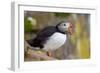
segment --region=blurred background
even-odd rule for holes
[[[42,29],[48,26],[54,26],[61,21],[70,21],[72,24],[74,28],[73,30],[73,34],[72,35],[68,37],[68,39],[64,45],[58,49],[53,52],[53,57],[59,59],[59,60],[70,59],[86,59],[90,58],[90,16],[89,14],[75,13],[66,13],[46,12],[29,11],[28,11],[24,11],[24,39],[27,40],[31,39],[37,36],[35,35]],[[26,62],[27,61],[39,61],[42,59],[32,58],[28,58],[28,56],[24,56]],[[25,43],[24,46],[26,45]],[[27,49],[26,47],[25,49]]]

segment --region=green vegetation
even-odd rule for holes
[[[31,21],[30,22],[27,18],[29,17],[25,17],[24,20],[24,28],[25,32],[30,32],[32,30],[32,26]]]
[[[55,13],[55,16],[58,17],[62,18],[66,18],[72,14],[69,13]]]

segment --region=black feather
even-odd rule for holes
[[[50,36],[51,36],[56,32],[58,31],[55,26],[51,26],[47,27],[42,30],[37,34],[36,38],[32,39],[28,41],[29,44],[34,47],[38,47],[42,49],[43,47],[44,49],[44,44],[46,43]]]

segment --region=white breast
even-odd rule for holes
[[[62,46],[66,41],[67,37],[66,39],[66,34],[58,33],[59,32],[55,33],[49,38],[49,39],[44,46],[45,47],[42,49],[46,50],[50,50],[48,49],[52,50],[55,50]]]

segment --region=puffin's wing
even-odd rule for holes
[[[37,47],[41,47],[42,48],[44,43],[47,41],[50,36],[52,36],[52,33],[53,35],[56,31],[56,28],[54,26],[51,26],[47,27],[40,31],[34,39],[32,39],[29,41],[27,42],[32,46]]]
[[[48,27],[47,27],[40,31],[37,35],[36,39],[40,40],[41,42],[45,42],[51,35],[52,37],[52,33],[53,35],[56,31],[56,28],[54,26],[50,26]]]

